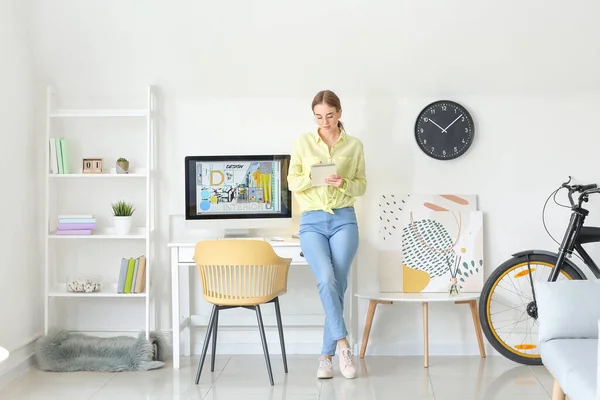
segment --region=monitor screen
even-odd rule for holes
[[[231,156],[189,156],[185,158],[186,198],[186,220],[213,219],[284,218],[291,218],[292,212],[292,197],[288,187],[287,178],[290,155],[233,155]]]

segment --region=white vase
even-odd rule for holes
[[[132,217],[130,216],[115,216],[114,218],[115,234],[119,236],[122,236],[127,235],[130,233],[132,226]]]

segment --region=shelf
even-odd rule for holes
[[[106,103],[95,108],[93,104],[62,103],[54,87],[46,86],[46,112],[44,141],[40,141],[40,148],[43,144],[48,165],[58,158],[50,151],[58,144],[50,139],[69,136],[69,132],[77,135],[77,143],[73,143],[71,166],[67,174],[58,174],[46,167],[44,173],[45,196],[44,225],[45,244],[44,251],[44,295],[49,299],[68,299],[55,304],[50,301],[44,301],[44,333],[48,333],[58,316],[71,312],[63,306],[71,307],[86,306],[93,313],[100,302],[113,309],[105,316],[120,315],[121,301],[109,300],[129,298],[134,299],[126,302],[144,317],[143,329],[148,340],[152,329],[150,312],[152,252],[152,234],[149,228],[155,225],[154,186],[155,175],[152,169],[156,155],[155,119],[157,115],[157,94],[153,86],[147,86],[146,101],[127,105],[122,98],[117,104]],[[134,221],[134,226],[129,235],[116,235],[110,209],[106,218],[97,218],[97,228],[87,235],[60,234],[57,230],[58,215],[89,214],[88,195],[92,200],[99,194],[119,196],[123,190],[137,192],[137,202],[147,213]],[[139,164],[132,165],[128,174],[117,174],[118,166],[114,157],[97,155],[104,159],[103,174],[85,174],[80,155],[75,153],[89,145],[91,149],[98,139],[81,128],[80,124],[95,124],[102,121],[110,125],[128,123],[125,128],[132,129],[136,136],[122,144],[117,137],[107,148],[124,147],[119,152],[128,150],[124,146],[138,148],[143,154],[138,154]],[[120,262],[95,260],[93,258],[106,254],[109,260],[120,260],[123,256],[123,246],[146,256],[145,293],[118,293],[118,281],[121,277]],[[106,278],[98,278],[102,283],[102,291],[92,293],[70,292],[66,285],[69,269],[85,265],[90,258],[89,269],[101,277],[106,273]],[[84,320],[88,321],[88,316],[73,315],[69,320],[78,331],[86,331]],[[71,197],[69,191],[79,184],[85,185],[85,195]],[[106,332],[119,331],[118,327],[106,325]],[[86,297],[94,300],[82,301]]]
[[[66,285],[63,283],[62,285],[58,285],[53,287],[50,291],[48,295],[50,297],[81,297],[108,298],[145,298],[147,294],[145,293],[141,293],[125,294],[117,293],[116,286],[110,287],[99,292],[87,293],[70,292],[66,290]]]
[[[144,240],[147,238],[145,233],[146,229],[142,227],[143,228],[132,228],[130,234],[123,236],[116,235],[113,228],[97,229],[90,235],[67,235],[57,234],[53,232],[49,233],[48,236],[50,239],[71,240],[96,240],[105,239],[128,240],[138,239],[139,240]]]
[[[82,117],[144,117],[148,116],[148,110],[144,109],[58,109],[50,113],[50,118],[59,118]]]
[[[94,179],[101,179],[105,178],[112,179],[127,179],[146,178],[148,175],[142,172],[142,173],[117,174],[115,173],[89,174],[78,173],[64,174],[48,174],[51,179],[71,179],[75,178]]]

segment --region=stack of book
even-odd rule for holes
[[[58,215],[58,226],[55,234],[64,235],[90,235],[96,228],[96,218],[92,215]]]
[[[144,255],[134,258],[122,258],[119,272],[118,285],[117,289],[118,293],[130,294],[135,293],[144,293],[145,289],[146,275],[146,259]]]
[[[70,154],[66,139],[61,137],[51,137],[49,143],[49,161],[50,159],[49,172],[52,174],[67,174],[71,173],[69,159],[70,161]]]

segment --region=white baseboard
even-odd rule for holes
[[[250,328],[242,328],[222,327],[218,331],[217,354],[253,354],[262,355],[263,351],[261,342],[256,327]],[[291,355],[296,354],[301,355],[320,354],[322,345],[322,328],[286,328],[284,332],[286,347],[286,354]],[[422,356],[424,350],[422,341],[407,343],[401,343],[379,344],[370,342],[367,348],[366,355],[375,356]],[[468,343],[458,342],[440,343],[429,342],[429,356],[480,356],[478,342]],[[201,354],[204,337],[206,330],[201,327],[195,327],[192,332],[191,345],[191,354],[196,355]],[[277,328],[265,327],[269,354],[281,354]],[[169,344],[167,351],[170,357],[172,353],[172,332],[162,332],[168,339]],[[486,342],[485,347],[486,355],[490,356],[499,354]],[[360,340],[353,345],[354,352],[357,356],[360,351]],[[207,354],[211,354],[211,346],[209,346]]]
[[[9,358],[0,365],[0,389],[9,384],[9,383],[23,374],[35,364],[34,352],[35,342],[40,335],[37,335],[27,341],[25,344],[10,352]]]
[[[424,351],[423,342],[416,342],[414,343],[392,344],[368,344],[365,356],[422,356]],[[429,356],[480,356],[478,343],[468,344],[463,343],[459,344],[435,344],[429,343]],[[486,355],[492,356],[498,354],[491,346],[486,344],[485,347]],[[360,344],[355,344],[354,350],[355,354],[359,354],[360,348]]]
[[[262,344],[256,326],[252,327],[220,327],[218,332],[217,353],[231,355],[263,355]],[[284,330],[286,346],[286,354],[291,355],[311,355],[320,354],[322,345],[322,328],[289,327]],[[369,342],[365,356],[423,356],[423,341],[416,341],[409,343],[400,343],[380,344]],[[429,342],[429,356],[479,356],[479,348],[477,342],[469,343],[435,343]],[[191,355],[201,355],[204,337],[206,330],[201,327],[194,327],[192,334]],[[273,327],[265,327],[268,345],[269,353],[275,355],[281,354],[277,328]],[[166,340],[165,347],[165,353],[169,359],[172,354],[172,331],[159,331]],[[485,349],[487,356],[500,355],[486,342]],[[360,354],[360,339],[353,347],[354,354]],[[89,334],[98,334],[102,336],[102,332],[89,332]],[[130,334],[133,332],[119,332],[119,334]],[[209,346],[207,354],[211,354],[211,346]],[[183,342],[181,349],[183,356]]]
[[[225,326],[219,328],[217,339],[217,354],[242,354],[247,355],[251,354],[262,355],[263,353],[262,345],[257,325],[250,327],[233,327]],[[284,331],[284,338],[286,346],[286,354],[290,355],[295,354],[320,354],[322,345],[322,328],[306,327],[287,327]],[[270,354],[281,354],[281,349],[279,341],[278,331],[276,327],[265,327],[268,347]],[[191,354],[201,354],[206,329],[202,327],[194,327],[191,339]],[[168,353],[172,354],[172,333],[163,332],[163,334],[169,338],[169,344]],[[207,351],[211,353],[211,345]],[[183,351],[183,337],[182,339],[182,353]]]
[[[236,355],[263,355],[262,343],[240,343],[236,344],[230,343],[217,345],[217,354]],[[321,351],[321,343],[286,343],[286,355],[318,355]],[[281,351],[280,344],[276,342],[274,343],[268,343],[268,350],[270,355],[280,355]],[[200,355],[202,350],[203,344],[202,342],[197,342],[192,345],[191,352],[194,355]],[[206,354],[212,354],[211,347],[210,345]]]
[[[365,356],[423,356],[423,347],[422,343],[417,343],[413,346],[409,345],[397,345],[369,346]],[[217,343],[217,354],[234,354],[247,355],[251,354],[262,355],[263,353],[262,345],[259,343],[231,343],[221,344]],[[458,349],[457,347],[440,345],[429,346],[429,356],[480,356],[479,348],[476,343],[474,346],[469,346]],[[322,343],[286,343],[286,355],[317,355],[321,353]],[[270,354],[281,354],[280,346],[278,342],[268,342],[268,349]],[[201,354],[203,342],[195,342],[191,347],[191,354],[196,355]],[[491,347],[486,348],[486,356],[499,355]],[[355,344],[353,351],[357,356],[360,351],[360,344]],[[207,354],[211,354],[211,346],[209,346]],[[168,350],[172,355],[172,347]]]

